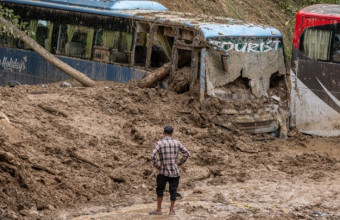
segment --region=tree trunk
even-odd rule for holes
[[[153,85],[159,81],[161,81],[167,77],[169,75],[170,71],[170,63],[167,63],[163,66],[155,70],[145,77],[139,81],[138,86],[141,88],[149,88]]]
[[[53,65],[55,66],[78,81],[83,85],[89,87],[95,86],[95,82],[89,78],[84,74],[75,69],[67,64],[63,62],[46,50],[35,41],[17,28],[11,22],[0,16],[0,24],[4,25],[6,28],[13,31],[14,36],[18,38],[35,51],[39,54],[45,59]]]

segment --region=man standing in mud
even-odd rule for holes
[[[157,176],[157,186],[156,190],[157,196],[157,209],[149,213],[151,215],[161,215],[162,213],[161,209],[162,205],[163,195],[167,181],[169,183],[169,187],[170,199],[171,200],[169,214],[171,215],[175,215],[174,207],[176,199],[177,193],[177,189],[179,184],[180,174],[178,166],[182,165],[187,160],[189,156],[189,152],[179,141],[172,139],[173,127],[167,125],[164,129],[164,138],[156,143],[155,147],[152,153],[153,166],[157,168],[159,172]],[[178,163],[178,154],[180,151],[183,155],[180,161]],[[157,154],[159,154],[159,164],[157,158]]]

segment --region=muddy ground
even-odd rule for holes
[[[192,154],[181,170],[182,174],[179,192],[184,197],[178,201],[175,217],[167,217],[169,196],[166,194],[163,212],[168,219],[340,219],[340,138],[322,138],[303,135],[291,130],[288,139],[276,139],[269,135],[261,136],[251,136],[237,132],[222,130],[207,120],[208,116],[200,109],[196,97],[190,92],[178,94],[169,90],[155,88],[151,89],[139,89],[135,83],[124,84],[103,82],[96,88],[83,88],[72,82],[73,88],[60,87],[60,83],[36,86],[6,87],[0,88],[0,169],[0,219],[149,219],[148,213],[155,207],[155,178],[151,163],[150,156],[154,143],[162,137],[162,128],[170,123],[175,129],[174,136],[182,142]],[[163,216],[150,219],[165,219]]]

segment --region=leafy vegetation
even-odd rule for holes
[[[1,5],[0,6],[0,17],[2,17],[12,22],[12,24],[22,30],[25,30],[27,26],[27,22],[23,23],[24,22],[19,22],[20,20],[20,16],[14,14],[14,11],[11,9],[6,8]],[[0,33],[14,36],[13,29],[9,29],[4,26],[0,24]]]

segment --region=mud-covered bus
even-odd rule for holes
[[[187,74],[188,82],[184,90],[177,92],[185,92],[195,88],[200,97],[202,110],[209,111],[209,117],[217,125],[231,129],[242,130],[249,133],[281,132],[286,133],[287,91],[282,35],[277,29],[260,25],[248,24],[240,21],[222,17],[214,17],[184,13],[171,12],[158,3],[150,1],[58,0],[49,1],[45,0],[5,0],[0,3],[5,7],[13,9],[28,26],[28,34],[47,50],[63,61],[95,80],[111,80],[121,82],[141,79],[149,73],[169,63],[170,75],[158,85],[167,88],[176,74]],[[69,77],[47,62],[19,40],[2,34],[0,38],[0,81],[2,85],[14,80],[26,84],[35,84],[53,82],[66,79]]]
[[[340,51],[340,5],[319,4],[310,6],[303,9],[297,13],[293,41],[292,59],[290,76],[291,82],[291,118],[290,123],[291,127],[296,127],[299,131],[310,134],[325,136],[335,136],[340,135]]]

